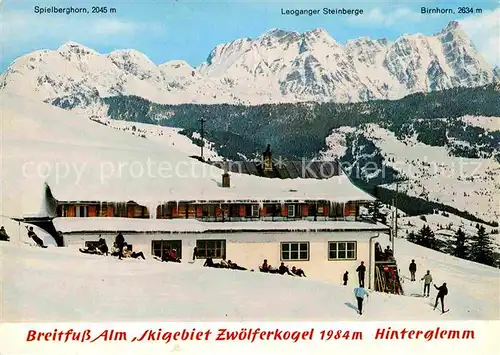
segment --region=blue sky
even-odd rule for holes
[[[194,67],[204,61],[211,50],[218,44],[244,37],[255,38],[271,28],[278,28],[300,32],[324,27],[340,44],[351,38],[363,37],[395,39],[402,34],[419,32],[428,35],[438,32],[451,20],[459,20],[480,51],[491,64],[500,64],[499,54],[499,10],[497,1],[484,1],[468,0],[462,3],[475,9],[482,8],[482,14],[420,15],[420,6],[450,8],[458,12],[457,1],[402,0],[380,1],[263,1],[137,0],[108,0],[104,1],[86,0],[68,1],[0,0],[1,42],[1,67],[2,71],[17,57],[37,49],[55,49],[67,41],[75,41],[103,53],[116,49],[131,48],[141,51],[157,64],[174,59],[183,59]],[[115,14],[34,14],[33,6],[86,7],[90,10],[96,3],[117,9]],[[364,14],[356,17],[339,15],[283,16],[280,9],[322,9],[323,7],[336,8],[363,8]]]

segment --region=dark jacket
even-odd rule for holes
[[[279,270],[278,268],[278,273],[282,275],[287,274],[291,275],[293,274],[289,271],[288,267],[284,266],[285,265],[280,265]]]
[[[123,246],[125,241],[123,236],[120,232],[116,237],[115,241],[117,245],[119,248]]]
[[[4,227],[1,227],[0,230],[0,240],[5,241],[9,241],[10,239],[5,230]]]
[[[363,265],[359,265],[356,270],[356,273],[357,271],[360,275],[361,273],[363,276],[366,271],[366,267]]]
[[[416,272],[417,268],[416,265],[417,264],[413,262],[411,263],[410,263],[409,267],[409,271],[411,272],[413,272],[411,271]]]
[[[214,265],[213,261],[211,257],[208,257],[205,262],[204,265],[204,266],[209,267],[213,267]]]
[[[435,287],[438,291],[437,297],[443,297],[447,295],[448,293],[448,291],[447,286],[443,285],[439,287],[438,287],[435,285],[434,285]]]
[[[348,273],[346,273],[348,272],[344,273],[343,277],[343,281],[346,282],[348,281]]]

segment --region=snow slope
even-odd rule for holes
[[[431,320],[442,320],[440,313],[431,309],[430,300],[411,296],[419,290],[418,283],[409,287],[405,281],[408,297],[373,293],[366,305],[366,311],[361,319],[356,313],[352,290],[353,286],[346,287],[313,280],[252,272],[204,268],[198,264],[160,263],[147,255],[145,260],[126,259],[118,262],[115,258],[80,254],[76,249],[50,247],[44,250],[18,243],[0,243],[2,296],[2,320],[6,322],[19,321],[31,322],[48,321],[52,322],[93,321],[241,321],[265,320],[282,321]],[[399,241],[396,245],[397,257],[403,262],[401,269],[412,256],[416,259],[419,270],[431,269],[436,283],[446,281],[451,289],[445,303],[453,311],[446,315],[446,319],[499,319],[498,292],[499,270],[456,259]],[[207,295],[210,295],[210,306],[207,306]],[[271,297],[262,298],[263,293]]]
[[[165,201],[196,200],[277,200],[332,199],[332,201],[345,202],[352,200],[373,200],[374,198],[351,184],[346,176],[338,176],[318,181],[307,179],[289,179],[281,181],[236,173],[231,174],[231,188],[222,188],[222,170],[191,158],[185,153],[164,144],[110,128],[86,118],[48,104],[29,100],[2,92],[0,96],[2,104],[2,209],[0,214],[8,216],[22,216],[28,214],[51,215],[51,211],[44,210],[45,182],[49,185],[55,199],[70,201],[103,201],[126,202],[132,200],[148,207],[150,211],[155,211],[157,205]]]
[[[200,147],[194,144],[192,140],[188,137],[179,133],[182,129],[157,125],[140,123],[118,120],[109,119],[105,121],[108,126],[116,129],[120,129],[126,132],[163,144],[167,145],[176,150],[184,154],[200,156]],[[224,160],[214,151],[213,143],[205,139],[204,154],[204,158],[216,161],[219,160]],[[194,134],[192,138],[200,139],[200,135]]]
[[[500,117],[494,117],[474,116],[465,116],[461,118],[464,122],[469,124],[473,126],[481,127],[487,131],[499,131],[500,129]]]
[[[442,237],[444,241],[449,236],[454,236],[456,231],[460,228],[465,233],[468,238],[477,234],[477,224],[485,228],[486,233],[490,233],[498,229],[498,227],[493,227],[480,223],[473,222],[450,213],[445,213],[444,216],[442,212],[437,214],[430,214],[419,216],[402,216],[398,218],[399,234],[401,237],[411,232],[417,233],[424,225],[428,225],[438,238]],[[496,248],[500,251],[500,234],[491,234],[492,241],[496,244]],[[421,217],[425,218],[425,222]]]

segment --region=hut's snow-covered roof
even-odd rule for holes
[[[231,232],[258,231],[262,232],[295,231],[367,231],[382,232],[390,229],[386,225],[357,221],[307,221],[303,220],[297,221],[260,221],[238,222],[204,222],[193,219],[147,219],[125,218],[104,218],[96,217],[84,218],[60,217],[53,220],[56,229],[65,233],[88,232],[141,232],[174,233],[188,233]]]

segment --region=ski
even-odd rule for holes
[[[450,311],[448,310],[450,309],[446,310],[445,311],[441,313],[441,315]]]

